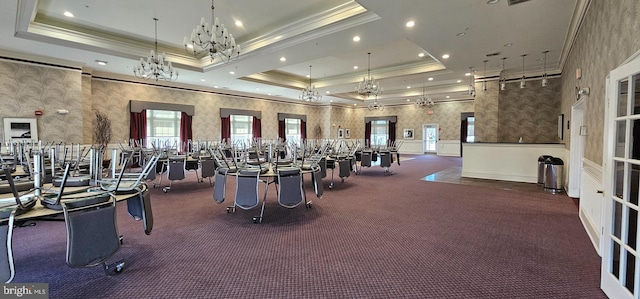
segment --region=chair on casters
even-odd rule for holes
[[[204,178],[208,178],[210,183],[208,184],[213,185],[211,179],[215,174],[215,161],[211,158],[202,158],[200,161],[200,169],[201,171],[200,182],[204,182]]]
[[[254,208],[260,204],[260,198],[258,189],[260,181],[259,179],[260,169],[244,169],[236,172],[236,192],[233,206],[227,208],[227,212],[235,212],[235,207],[238,207],[244,210],[249,210]],[[260,215],[253,217],[253,223],[261,223],[263,215],[265,201],[263,197]],[[267,190],[265,186],[265,195]]]
[[[178,180],[182,180],[186,177],[185,170],[186,156],[175,156],[173,157],[169,157],[168,163],[168,167],[167,178],[170,182],[169,186],[162,187],[163,192],[166,193],[171,189],[171,185],[173,181]]]
[[[344,183],[345,178],[350,176],[351,168],[351,157],[346,157],[348,158],[338,161],[339,169],[339,177],[341,178],[341,182]]]
[[[315,193],[318,199],[321,199],[323,195],[323,183],[320,168],[316,168],[312,173],[312,177],[314,188]]]
[[[372,152],[370,151],[362,151],[361,156],[360,171],[362,171],[362,168],[365,167],[371,167],[372,165]]]
[[[287,208],[294,208],[304,201],[307,208],[312,208],[312,202],[307,200],[304,191],[302,181],[302,176],[299,168],[282,168],[278,170],[278,204]]]
[[[216,172],[215,177],[215,181],[213,193],[213,199],[219,204],[224,202],[226,193],[226,183],[228,168],[219,167]],[[231,211],[227,207],[227,212]]]
[[[2,242],[0,246],[0,280],[4,283],[9,283],[13,280],[15,273],[14,263],[12,249],[12,236],[15,216],[18,206],[12,207],[3,207],[0,211],[0,242]]]
[[[379,153],[380,157],[380,166],[384,169],[385,173],[386,174],[391,175],[392,173],[390,170],[391,165],[392,161],[392,157],[391,153],[387,151],[388,152],[381,152]]]
[[[121,273],[124,266],[124,260],[108,265],[107,260],[120,249],[121,239],[117,231],[115,199],[114,195],[110,193],[101,193],[91,196],[85,196],[74,199],[68,199],[62,202],[67,234],[67,243],[66,264],[71,267],[94,267],[101,264],[108,275]]]

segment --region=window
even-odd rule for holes
[[[388,120],[375,120],[371,122],[371,146],[386,146],[388,138],[389,138],[388,133]]]
[[[147,123],[146,134],[147,140],[147,145],[149,148],[153,144],[163,147],[171,146],[172,147],[177,147],[180,141],[180,127],[181,111],[152,110],[146,110]]]
[[[467,117],[467,142],[473,142],[475,139],[474,135],[476,134],[472,131],[474,131],[476,119],[475,117]]]
[[[231,115],[230,118],[231,135],[231,139],[236,143],[243,143],[250,144],[253,136],[252,133],[253,116],[243,115]]]
[[[300,130],[301,126],[301,120],[299,119],[295,119],[285,118],[285,137],[287,141],[292,142],[299,143],[301,136]]]

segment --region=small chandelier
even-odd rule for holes
[[[522,89],[526,87],[526,83],[525,80],[526,78],[524,74],[524,60],[527,55],[528,54],[523,54],[521,55],[522,59],[522,75],[520,83],[520,88]]]
[[[505,62],[507,58],[503,56],[502,61],[502,70],[500,74],[500,90],[502,91],[506,90],[506,83],[505,66]]]
[[[309,102],[317,102],[321,101],[322,97],[319,92],[315,89],[315,86],[312,86],[311,81],[311,67],[313,66],[308,66],[310,67],[309,76],[309,87],[302,90],[302,94],[298,97],[302,100]]]
[[[470,79],[469,80],[468,93],[471,97],[475,97],[475,93],[474,80],[473,67],[469,67],[470,71],[469,70],[469,75]]]
[[[374,102],[368,105],[368,109],[372,111],[376,110],[381,111],[385,109],[384,105],[378,103],[377,100],[377,95],[376,98],[375,97]]]
[[[415,104],[417,107],[430,107],[434,106],[434,103],[432,99],[425,93],[425,88],[423,84],[423,91],[416,101]]]
[[[482,91],[487,91],[487,83],[486,76],[487,78],[486,72],[486,68],[488,60],[484,60],[484,76],[482,84]]]
[[[225,25],[220,23],[218,18],[214,16],[214,1],[212,0],[211,9],[211,18],[213,24],[206,23],[205,18],[202,17],[199,25],[194,28],[189,39],[185,36],[184,41],[185,50],[189,51],[189,49],[193,50],[194,57],[199,53],[206,51],[208,52],[212,62],[217,56],[225,63],[237,59],[241,51],[240,45],[237,45],[232,34],[229,34]]]
[[[363,97],[367,98],[373,95],[377,97],[379,95],[383,92],[383,88],[379,84],[370,74],[370,57],[371,53],[368,53],[369,56],[368,61],[367,77],[363,78],[363,79],[358,85],[355,90],[355,93]]]
[[[178,71],[173,68],[171,62],[167,61],[165,53],[158,53],[157,26],[158,18],[152,18],[155,22],[155,51],[151,49],[149,56],[145,59],[141,57],[139,63],[133,67],[134,75],[139,78],[149,79],[153,78],[157,81],[161,80],[168,81],[176,81],[179,74]]]
[[[543,72],[543,78],[541,82],[541,86],[544,87],[546,87],[548,84],[548,80],[546,70],[546,63],[547,53],[550,51],[543,51],[544,55]]]

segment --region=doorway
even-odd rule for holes
[[[438,124],[423,124],[423,153],[437,153],[438,130],[439,128]]]
[[[585,132],[584,131],[584,106],[585,98],[583,97],[573,105],[571,110],[570,131],[570,155],[569,172],[568,170],[569,177],[568,182],[567,195],[573,198],[580,198],[580,187],[582,167],[582,162],[584,155]]]

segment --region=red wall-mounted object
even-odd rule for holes
[[[34,116],[39,116],[43,115],[43,112],[40,110],[35,110],[34,114],[36,115]]]

